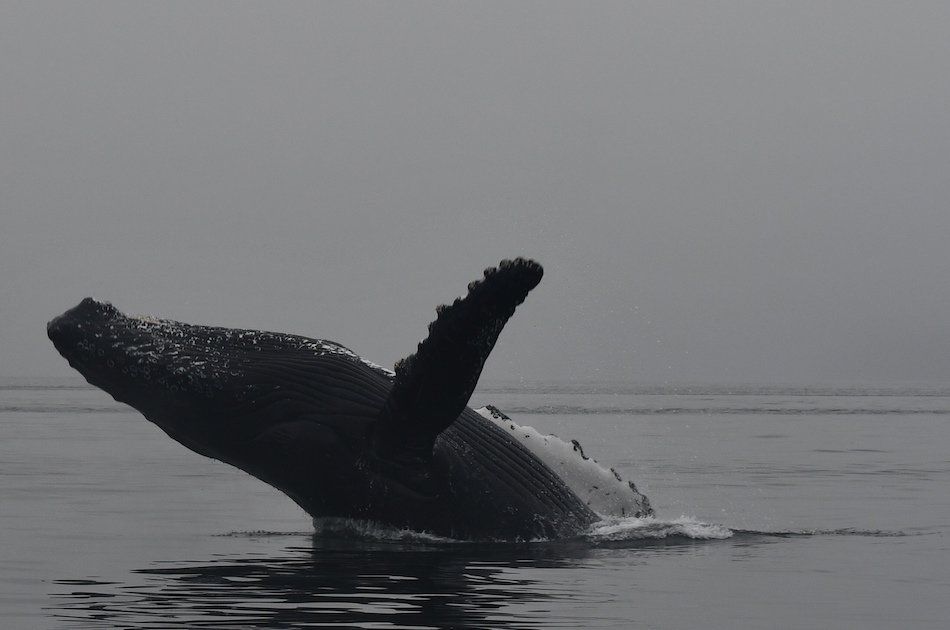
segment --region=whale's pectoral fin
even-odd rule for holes
[[[498,267],[485,270],[483,279],[470,283],[466,297],[457,299],[452,305],[437,307],[437,319],[429,325],[429,336],[419,344],[416,352],[397,363],[393,387],[379,417],[374,442],[375,453],[378,458],[411,470],[426,471],[431,460],[434,441],[463,411],[475,387],[484,364],[505,324],[530,291],[541,281],[543,268],[535,261],[519,258],[513,261],[503,260]]]

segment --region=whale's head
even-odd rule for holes
[[[387,376],[339,344],[294,335],[186,324],[171,320],[128,315],[108,303],[89,298],[47,323],[47,334],[59,352],[87,381],[137,410],[179,442],[199,453],[233,464],[278,487],[312,511],[319,512],[318,497],[304,497],[302,488],[318,487],[313,478],[323,476],[322,483],[344,483],[336,477],[350,473],[365,445],[390,386]]]
[[[169,320],[125,314],[109,303],[86,297],[76,306],[47,323],[47,334],[61,355],[92,384],[108,392],[117,400],[135,407],[147,415],[155,407],[163,409],[188,407],[194,412],[198,407],[246,396],[247,389],[239,384],[241,357],[226,337],[227,330],[201,326],[192,326]]]

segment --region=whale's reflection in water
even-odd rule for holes
[[[552,589],[552,581],[530,577],[534,571],[572,567],[590,554],[591,546],[580,543],[506,545],[476,544],[424,544],[313,537],[311,547],[288,547],[280,557],[223,557],[197,562],[160,563],[134,572],[135,584],[87,580],[59,581],[68,591],[57,596],[53,617],[84,627],[164,628],[171,627],[261,627],[284,628],[317,627],[454,628],[514,628],[543,627],[551,600],[571,598],[573,589]]]

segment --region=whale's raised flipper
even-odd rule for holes
[[[475,387],[484,364],[505,324],[530,291],[540,282],[543,272],[542,266],[531,260],[519,258],[500,262],[498,267],[485,270],[484,278],[469,284],[467,295],[450,305],[437,307],[437,319],[429,325],[429,336],[419,344],[416,353],[396,363],[393,387],[379,415],[374,442],[375,453],[380,465],[401,467],[409,485],[415,485],[413,478],[424,478],[432,457],[434,443],[438,435],[452,424],[464,409]]]

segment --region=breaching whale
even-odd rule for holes
[[[231,464],[281,490],[314,517],[364,520],[458,539],[523,540],[574,536],[600,520],[599,508],[574,480],[563,478],[530,433],[496,410],[480,413],[466,407],[485,362],[507,320],[541,279],[543,268],[534,261],[519,258],[486,270],[483,278],[469,284],[467,295],[438,310],[426,339],[391,372],[365,360],[338,343],[289,334],[194,325],[164,319],[126,315],[108,303],[89,298],[47,323],[47,333],[59,352],[91,383],[136,409],[174,439],[195,452]],[[653,514],[648,501],[633,485],[596,466],[594,472],[614,482],[612,510],[618,515],[643,516]],[[588,480],[589,490],[606,484]],[[576,458],[587,460],[577,446]]]

